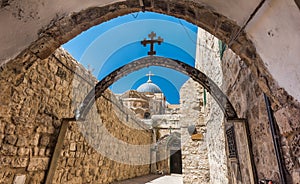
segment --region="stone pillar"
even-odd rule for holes
[[[207,95],[207,104],[205,108],[206,114],[205,118],[206,126],[207,130],[206,137],[208,148],[208,153],[210,172],[210,179],[210,183],[220,183],[225,184],[229,183],[228,176],[226,149],[224,122],[224,117],[223,113],[218,105],[210,95]],[[196,54],[196,68],[200,69],[203,72],[215,82],[219,87],[222,86],[223,78],[220,59],[219,48],[219,40],[215,37],[209,33],[198,27],[197,53]]]
[[[209,183],[209,174],[210,176],[206,139],[198,140],[192,140],[192,139],[188,132],[188,125],[195,125],[196,127],[197,133],[205,135],[206,131],[206,125],[204,121],[203,96],[203,87],[199,84],[191,79],[189,79],[183,86],[180,91],[180,108],[182,116],[180,120],[181,127],[182,152],[183,178],[183,182],[189,184],[202,184]]]
[[[152,147],[150,148],[151,164],[150,162],[151,166],[151,170],[150,172],[154,174],[158,173],[157,172],[157,167],[156,163],[157,159],[156,155],[157,153],[156,136],[157,136],[156,134],[156,130],[154,127],[152,130]]]

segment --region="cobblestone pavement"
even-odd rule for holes
[[[127,180],[119,182],[112,183],[115,184],[183,184],[183,182],[182,175],[177,174],[173,174],[171,175],[164,175],[166,176],[158,175],[148,175]]]

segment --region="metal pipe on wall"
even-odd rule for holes
[[[281,153],[279,141],[280,137],[276,132],[276,127],[273,114],[273,110],[272,110],[270,101],[266,94],[264,92],[264,97],[267,109],[270,126],[272,137],[274,145],[275,151],[276,156],[279,169],[281,183],[283,184],[287,184],[285,173],[284,165],[282,161],[282,153]]]

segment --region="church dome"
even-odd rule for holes
[[[149,77],[148,81],[145,83],[141,85],[137,88],[137,92],[146,93],[144,92],[158,93],[162,93],[161,89],[156,85],[157,84],[152,83],[151,76],[155,75],[150,73],[152,72],[150,70],[149,74],[145,75]]]
[[[148,82],[141,85],[137,88],[137,91],[140,92],[144,93],[145,92],[158,93],[162,93],[161,89],[155,84],[150,81],[148,81]]]
[[[146,93],[144,92],[158,93],[162,93],[161,89],[155,84],[153,83],[152,82],[149,76],[149,80],[145,83],[141,85],[137,88],[137,92]]]

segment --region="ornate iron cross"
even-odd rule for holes
[[[156,53],[156,51],[154,51],[154,44],[157,43],[158,43],[159,46],[163,41],[163,40],[160,36],[155,40],[156,35],[157,34],[152,31],[148,36],[150,39],[151,40],[146,40],[146,37],[142,42],[141,40],[141,44],[145,47],[148,44],[150,44],[150,52],[149,50],[148,55],[155,55]]]

